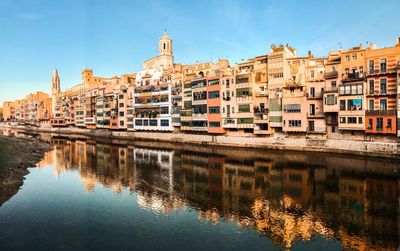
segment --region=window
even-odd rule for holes
[[[372,99],[370,100],[369,101],[369,110],[372,110],[370,111],[374,110],[374,100]]]
[[[331,87],[334,88],[338,87],[337,86],[337,82],[336,81],[332,81],[331,83]]]
[[[372,74],[374,73],[374,60],[370,60],[369,63],[369,73]]]
[[[356,84],[354,85],[343,85],[339,87],[339,94],[342,95],[362,95],[363,93],[363,85],[361,84]]]
[[[160,109],[160,113],[163,114],[169,114],[169,107],[161,107]]]
[[[340,117],[340,123],[342,124],[346,123],[346,118],[344,117]]]
[[[369,94],[374,94],[374,80],[369,80]]]
[[[157,126],[157,120],[155,119],[150,119],[150,126]]]
[[[299,104],[288,104],[284,106],[284,112],[289,113],[300,113],[301,111],[301,105]]]
[[[373,127],[373,119],[368,119],[368,129],[370,129],[370,131]]]
[[[386,72],[387,68],[386,59],[384,58],[385,59],[380,59],[380,72],[382,72],[382,73]]]
[[[220,127],[220,122],[218,122],[210,121],[209,123],[209,127],[218,128]]]
[[[242,88],[240,89],[236,89],[236,96],[239,97],[248,96],[252,96],[251,91],[251,89],[247,88]]]
[[[238,118],[237,121],[238,124],[253,124],[253,118]]]
[[[120,121],[120,126],[124,126],[124,121]]]
[[[140,120],[135,120],[135,126],[142,126],[143,124],[143,120],[139,119]]]
[[[380,108],[378,109],[383,110],[387,110],[387,99],[380,99]]]
[[[212,92],[208,92],[208,97],[209,99],[218,98],[220,97],[219,91],[210,91]]]
[[[352,60],[355,61],[357,60],[357,55],[355,54],[353,55],[352,56]]]
[[[314,70],[312,70],[310,75],[312,79],[313,78],[314,78],[315,75]]]
[[[194,92],[193,95],[193,100],[203,100],[207,99],[206,95],[206,91],[201,91],[203,92]]]
[[[362,110],[362,99],[351,99],[347,100],[347,110],[350,111]]]
[[[166,127],[170,126],[169,125],[169,120],[163,119],[160,121],[161,123],[160,122],[161,126]]]
[[[383,118],[376,118],[376,130],[378,131],[382,131],[383,129]]]
[[[219,83],[219,79],[215,79],[213,80],[209,80],[208,83],[209,86],[214,85],[218,85]]]
[[[124,112],[119,112],[119,116],[122,116],[120,117],[124,116]]]
[[[345,56],[345,61],[348,61],[346,62],[350,61],[350,56]]]
[[[312,87],[310,89],[310,97],[315,97],[315,89],[316,88]]]
[[[289,127],[301,127],[301,120],[289,120]]]
[[[357,118],[355,117],[348,117],[347,119],[347,123],[350,124],[356,124],[357,122]]]
[[[213,107],[209,107],[209,113],[212,114],[219,114],[220,112],[220,107],[219,106],[215,106]]]
[[[340,100],[340,111],[345,111],[345,100]]]
[[[238,111],[241,112],[250,112],[250,104],[240,104],[238,107]]]
[[[226,88],[229,88],[230,84],[230,83],[229,79],[226,79]]]
[[[392,127],[392,120],[393,119],[389,118],[387,120],[387,128],[391,129]]]
[[[247,77],[237,77],[236,80],[236,84],[247,83],[249,82],[249,78]]]
[[[380,80],[380,93],[382,94],[386,94],[387,90],[387,79],[385,78],[381,79]]]
[[[363,118],[362,117],[358,117],[358,124],[363,124]]]
[[[326,97],[326,105],[336,105],[337,103],[337,97],[333,94],[328,94]]]
[[[207,112],[207,105],[194,105],[193,108],[193,113],[198,114],[206,114]]]

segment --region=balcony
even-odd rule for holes
[[[382,91],[376,90],[373,92],[370,91],[367,95],[368,96],[386,96],[397,95],[397,93],[395,91],[389,92],[385,90],[380,90]]]
[[[396,109],[389,109],[387,110],[366,110],[365,112],[366,116],[395,116],[396,114]]]
[[[259,91],[257,92],[256,93],[256,97],[267,97],[268,96],[268,92],[266,91]]]
[[[323,96],[322,93],[316,93],[312,94],[310,93],[306,93],[306,98],[309,99],[322,99]]]
[[[253,110],[255,114],[266,114],[268,113],[268,109],[264,108],[261,108],[257,106],[253,108]]]
[[[313,113],[307,113],[307,118],[325,118],[325,114],[322,112],[317,112]]]
[[[306,128],[307,133],[326,133],[326,127],[307,127],[307,130]]]
[[[342,81],[343,83],[347,82],[358,81],[362,81],[366,78],[365,77],[364,73],[355,72],[353,73],[348,73],[347,75],[345,74],[344,73]]]
[[[332,72],[327,72],[324,74],[324,78],[327,79],[333,79],[338,77],[338,71],[330,71]]]
[[[324,89],[324,93],[337,93],[338,91],[338,87],[327,87]]]
[[[328,116],[330,117],[327,117],[326,122],[327,125],[338,125],[338,121],[337,117],[335,117],[333,118],[332,116]]]

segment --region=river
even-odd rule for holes
[[[49,134],[34,135],[34,137],[50,142],[55,149],[47,152],[42,161],[30,169],[19,192],[0,207],[0,250],[288,250],[338,250],[347,249],[362,250],[379,249],[396,250],[400,243],[400,211],[399,180],[400,164],[393,160],[326,154],[320,154],[205,147],[152,142],[131,142],[104,140],[60,138]]]

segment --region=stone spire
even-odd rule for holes
[[[53,74],[52,77],[52,95],[56,95],[56,94],[60,93],[60,80],[57,69],[55,69]]]

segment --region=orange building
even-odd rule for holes
[[[207,81],[207,88],[206,86],[207,93],[208,123],[207,127],[208,133],[224,133],[225,131],[223,127],[222,127],[221,104],[221,100],[220,96],[221,92],[221,82],[219,78],[208,78]]]
[[[396,88],[397,56],[399,45],[395,47],[391,47],[366,51],[367,74],[366,103],[367,108],[365,112],[366,117],[365,122],[365,132],[372,134],[396,134],[396,111],[397,93]]]

